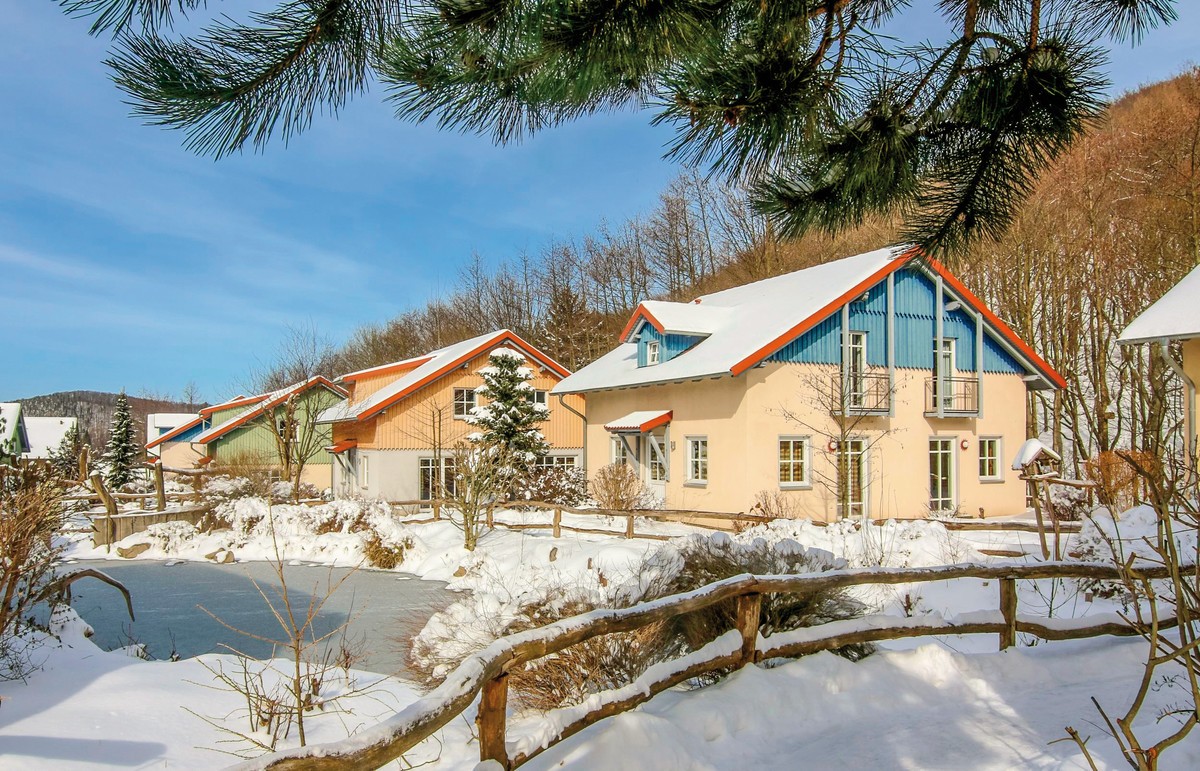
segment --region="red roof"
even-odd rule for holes
[[[326,449],[333,454],[339,454],[347,450],[355,448],[357,445],[357,439],[348,439],[336,443]]]

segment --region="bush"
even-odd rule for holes
[[[754,513],[768,517],[782,519],[795,519],[801,517],[800,508],[797,503],[795,497],[779,490],[761,490],[756,494],[754,506],[750,509]]]
[[[568,506],[576,506],[583,502],[587,495],[587,480],[583,470],[575,467],[553,466],[551,467],[536,467],[515,487],[514,496],[515,500],[540,501]]]
[[[410,538],[405,538],[398,541],[386,539],[378,533],[372,532],[366,539],[363,546],[364,556],[368,564],[374,567],[387,570],[392,570],[398,567],[403,561],[407,550],[412,548],[415,542]]]
[[[637,603],[695,589],[718,580],[745,573],[784,574],[819,572],[846,566],[827,552],[805,548],[791,539],[771,544],[760,538],[746,544],[717,534],[668,543],[642,560],[634,579],[607,595],[546,583],[514,589],[506,601],[493,595],[476,595],[437,614],[413,642],[412,669],[424,676],[427,686],[434,687],[468,654],[480,650],[495,639],[600,608],[627,607]],[[700,611],[629,632],[599,636],[510,671],[509,686],[514,702],[531,709],[548,710],[579,703],[592,694],[628,685],[654,664],[699,649],[734,627],[736,601],[731,600]],[[759,628],[764,635],[863,615],[866,607],[841,590],[804,594],[763,595]],[[838,654],[855,661],[874,651],[871,645],[855,645],[836,650]],[[699,679],[701,685],[717,681],[727,672],[715,672]]]
[[[599,469],[590,484],[592,497],[600,509],[617,510],[628,510],[652,508],[654,504],[653,497],[641,482],[636,473],[628,464],[614,463]]]

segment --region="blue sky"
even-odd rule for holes
[[[493,262],[540,248],[555,237],[572,238],[647,210],[679,168],[660,159],[671,131],[649,127],[649,112],[606,115],[544,133],[515,146],[495,147],[486,139],[397,122],[378,89],[350,104],[337,119],[322,119],[292,143],[215,162],[183,150],[178,133],[141,125],[126,108],[102,65],[107,41],[86,36],[86,22],[66,18],[51,0],[0,0],[6,24],[0,27],[0,290],[5,315],[0,400],[71,389],[178,392],[191,380],[210,401],[240,390],[248,370],[269,358],[288,325],[314,324],[337,342],[360,324],[385,320],[448,289],[474,251]],[[1175,74],[1196,58],[1200,34],[1200,2],[1180,2],[1178,23],[1150,35],[1140,48],[1115,48],[1109,70],[1114,94]],[[919,9],[894,27],[902,38],[935,22],[919,0]]]

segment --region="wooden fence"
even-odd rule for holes
[[[638,518],[664,522],[673,522],[722,531],[736,530],[740,526],[751,526],[773,522],[781,518],[751,513],[727,513],[689,510],[662,510],[656,509],[616,510],[580,508],[538,501],[508,501],[494,503],[486,512],[486,524],[488,528],[500,527],[513,530],[549,530],[556,539],[564,532],[611,535],[654,540],[669,540],[672,536],[639,532],[634,527]],[[1014,531],[1040,533],[1038,525],[1033,522],[998,520],[938,520],[950,531]],[[442,500],[389,501],[392,509],[417,508],[416,515],[403,518],[404,524],[425,524],[441,520],[450,503]],[[562,518],[563,513],[585,516],[615,518],[624,522],[624,531],[563,525]],[[502,509],[517,510],[540,510],[550,513],[549,521],[514,524],[496,520],[495,512]],[[1080,522],[1060,522],[1060,533],[1077,533],[1081,528]],[[811,525],[824,527],[831,523],[818,520],[803,520]],[[891,520],[873,519],[871,525],[882,526]]]
[[[315,745],[266,756],[238,766],[247,769],[302,769],[310,771],[377,768],[401,756],[468,709],[480,697],[477,722],[481,761],[494,761],[511,770],[596,722],[636,707],[662,691],[706,673],[775,658],[796,657],[855,644],[933,635],[997,634],[1001,651],[1015,644],[1019,632],[1050,640],[1072,639],[1104,635],[1133,635],[1138,633],[1117,615],[1060,621],[1018,615],[1017,580],[1058,578],[1120,580],[1122,569],[1109,563],[1050,563],[995,565],[966,564],[924,568],[885,568],[831,571],[819,574],[760,576],[746,574],[710,584],[700,589],[621,609],[597,610],[500,639],[465,660],[437,689],[372,729],[333,745]],[[507,725],[508,673],[577,644],[602,635],[624,632],[731,601],[736,602],[736,627],[683,659],[654,666],[633,685],[599,694],[599,706],[584,712],[572,708],[556,734],[544,741],[509,743]],[[965,578],[997,580],[999,589],[999,611],[994,613],[972,613],[960,618],[871,616],[762,636],[759,625],[762,594],[807,593],[872,584],[918,583]],[[1139,573],[1149,578],[1167,577],[1166,568],[1147,568]]]

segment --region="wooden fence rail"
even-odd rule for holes
[[[481,761],[492,760],[514,769],[562,740],[607,717],[636,707],[661,691],[702,674],[772,658],[794,657],[859,643],[929,635],[997,633],[1001,650],[1014,645],[1018,631],[1049,639],[1072,639],[1103,635],[1132,635],[1138,632],[1115,615],[1057,622],[1018,615],[1016,581],[1057,578],[1119,580],[1123,569],[1108,563],[964,564],[923,568],[884,568],[830,571],[816,574],[760,576],[745,574],[710,584],[699,589],[620,609],[600,609],[496,640],[483,650],[468,657],[438,688],[379,725],[335,745],[316,745],[273,754],[239,765],[245,769],[300,769],[311,770],[376,768],[404,754],[466,710],[482,694],[477,718]],[[601,635],[625,632],[731,600],[736,602],[736,628],[679,660],[654,665],[635,684],[600,694],[599,706],[584,712],[575,707],[557,735],[534,746],[507,741],[507,674],[528,663]],[[912,618],[874,616],[831,623],[762,637],[758,631],[761,595],[784,592],[801,594],[869,584],[919,583],[964,578],[996,580],[999,586],[999,611],[947,619],[936,615]],[[1138,572],[1149,578],[1166,578],[1167,568],[1149,567]]]

